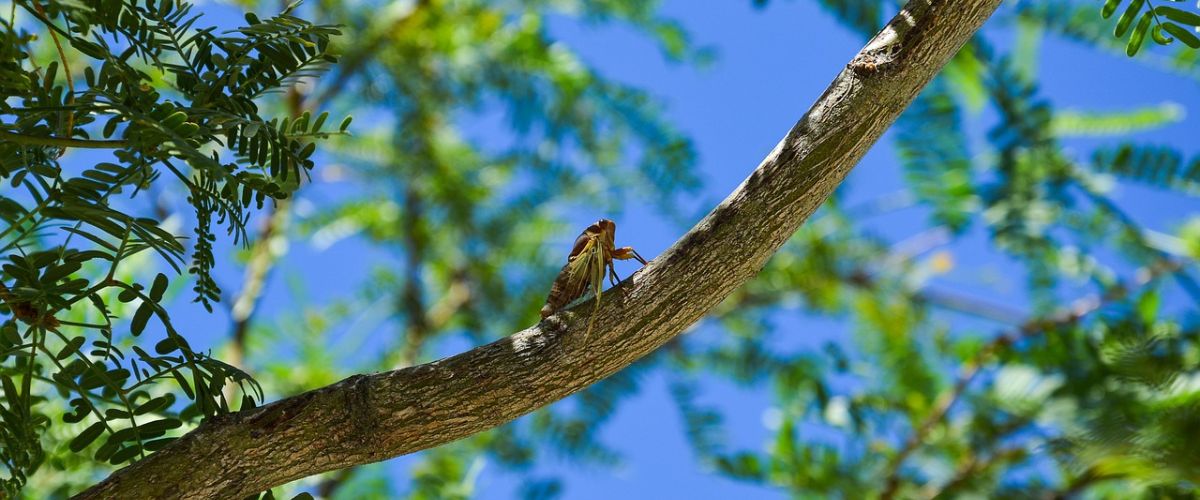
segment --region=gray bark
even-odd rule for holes
[[[903,110],[993,12],[1001,0],[912,0],[849,64],[756,170],[726,199],[662,255],[603,296],[591,338],[583,338],[592,304],[588,301],[496,342],[436,362],[383,373],[360,375],[252,410],[211,419],[164,449],[113,474],[77,498],[239,498],[313,474],[378,461],[444,444],[500,425],[570,395],[628,366],[678,335],[760,271],[767,260],[824,201]]]

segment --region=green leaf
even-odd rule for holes
[[[68,261],[61,265],[48,268],[47,269],[40,280],[44,285],[52,286],[62,279],[78,271],[81,267],[81,263]]]
[[[143,332],[154,310],[154,304],[150,302],[143,302],[135,312],[130,325],[132,335],[137,336]]]
[[[108,52],[98,45],[83,39],[71,37],[70,40],[70,44],[80,52],[95,59],[104,59]]]
[[[21,401],[21,393],[17,390],[17,386],[10,376],[4,374],[0,374],[0,383],[2,383],[6,400],[11,401]]]
[[[165,128],[174,129],[184,123],[188,117],[186,113],[182,111],[176,111],[161,121]]]
[[[100,448],[98,448],[94,457],[98,461],[108,461],[119,448],[121,444],[121,441],[109,438]]]
[[[155,351],[161,355],[165,355],[175,351],[178,347],[178,343],[174,337],[167,337],[155,345]]]
[[[109,460],[109,463],[116,465],[123,463],[130,460],[139,455],[142,449],[140,444],[133,443],[115,452]]]
[[[244,125],[241,130],[241,136],[247,138],[253,138],[257,134],[260,129],[262,125],[260,122],[251,122]]]
[[[196,133],[199,129],[199,125],[193,122],[186,122],[173,129],[177,134],[185,138],[190,137]]]
[[[1122,0],[1107,0],[1102,8],[1101,14],[1104,19],[1110,18],[1120,4]]]
[[[1183,10],[1178,8],[1167,6],[1159,6],[1154,9],[1155,13],[1173,21],[1193,26],[1200,26],[1200,14]]]
[[[108,138],[112,136],[115,132],[116,128],[122,120],[120,115],[113,115],[107,122],[104,127],[102,131],[103,137]]]
[[[22,339],[19,331],[14,322],[6,322],[2,325],[0,325],[0,339],[10,345],[16,345],[21,343]]]
[[[179,370],[171,370],[171,376],[175,379],[181,390],[183,390],[186,396],[190,399],[195,399],[195,392],[186,378]],[[187,412],[186,408],[183,412]]]
[[[1162,25],[1163,29],[1175,37],[1189,47],[1196,49],[1200,49],[1200,38],[1194,33],[1187,29],[1170,22],[1167,22]]]
[[[1146,0],[1133,0],[1119,19],[1114,30],[1114,35],[1118,38],[1122,38],[1141,10]]]
[[[164,432],[167,430],[175,429],[182,426],[182,421],[175,418],[166,418],[157,420],[139,425],[139,431],[148,434],[152,434]]]
[[[171,436],[173,437],[166,437],[145,442],[142,445],[146,451],[158,451],[179,438]]]
[[[1170,37],[1163,33],[1163,24],[1157,24],[1151,31],[1152,38],[1157,44],[1165,46],[1173,43],[1174,39]]]
[[[73,452],[77,453],[86,448],[99,437],[106,427],[104,422],[95,422],[70,441],[69,445],[69,449]]]
[[[56,355],[54,358],[61,361],[76,353],[85,342],[86,340],[83,336],[73,337]]]
[[[352,116],[347,116],[341,123],[339,127],[339,132],[345,132],[351,124],[352,120]]]
[[[1161,294],[1156,290],[1149,290],[1141,295],[1136,302],[1136,310],[1142,322],[1147,325],[1153,325],[1156,321],[1162,300]]]
[[[73,411],[64,413],[62,419],[64,423],[74,424],[82,421],[89,413],[85,402],[80,398],[74,398],[69,403],[74,409]]]
[[[1127,44],[1126,50],[1127,56],[1132,57],[1136,55],[1143,43],[1153,17],[1151,11],[1146,11],[1141,17],[1130,38]]]
[[[161,301],[164,293],[168,286],[169,282],[167,277],[162,273],[158,273],[155,278],[150,290],[149,295],[150,299],[157,303]]]
[[[157,411],[168,407],[175,402],[175,396],[169,393],[159,397],[153,398],[138,406],[133,412],[137,415],[141,415]]]
[[[1160,104],[1147,106],[1130,110],[1123,110],[1107,112],[1090,112],[1067,109],[1055,112],[1051,122],[1051,129],[1056,136],[1067,137],[1090,137],[1119,136],[1161,128],[1181,122],[1185,117],[1185,108],[1176,102],[1165,102]]]
[[[132,288],[125,288],[120,291],[117,297],[120,302],[124,303],[128,303],[140,297],[137,290]]]

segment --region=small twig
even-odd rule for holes
[[[467,280],[465,270],[460,269],[455,272],[454,277],[445,294],[430,310],[428,316],[430,327],[435,330],[443,328],[458,311],[471,300],[471,289]]]
[[[901,210],[917,206],[917,199],[907,190],[901,190],[890,193],[846,207],[842,211],[845,216],[855,220],[889,214]]]
[[[73,78],[69,63],[57,34],[54,30],[50,30],[49,32],[56,48],[60,59],[63,65],[64,72],[68,87],[68,107],[74,105],[74,98],[75,90],[73,82]],[[68,112],[67,124],[63,133],[66,137],[70,138],[73,134],[74,124],[74,112]],[[34,7],[42,17],[46,16],[43,7],[38,3],[33,3]]]
[[[927,499],[933,499],[938,498],[957,489],[975,477],[978,472],[987,470],[996,463],[1022,457],[1027,451],[1021,447],[1012,447],[998,450],[990,456],[984,459],[972,453],[949,480],[939,487],[930,485],[923,489],[920,496]]]

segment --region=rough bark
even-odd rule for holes
[[[110,476],[77,498],[239,498],[313,474],[386,459],[444,444],[497,426],[570,395],[614,373],[655,350],[694,323],[762,268],[766,261],[824,201],[918,93],[994,11],[1001,0],[912,0],[850,63],[755,171],[723,202],[665,252],[616,288],[605,293],[590,339],[583,336],[592,304],[588,301],[496,342],[432,363],[377,374],[360,375],[253,410],[211,419],[170,446]]]

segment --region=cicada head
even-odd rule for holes
[[[598,221],[588,226],[579,236],[576,240],[568,257],[569,261],[573,260],[579,255],[587,252],[595,245],[599,245],[610,252],[615,244],[615,223],[607,219],[601,219]]]
[[[599,234],[603,236],[602,240],[604,241],[606,247],[610,252],[615,246],[615,224],[612,220],[606,219],[601,219],[592,225],[597,229]]]

